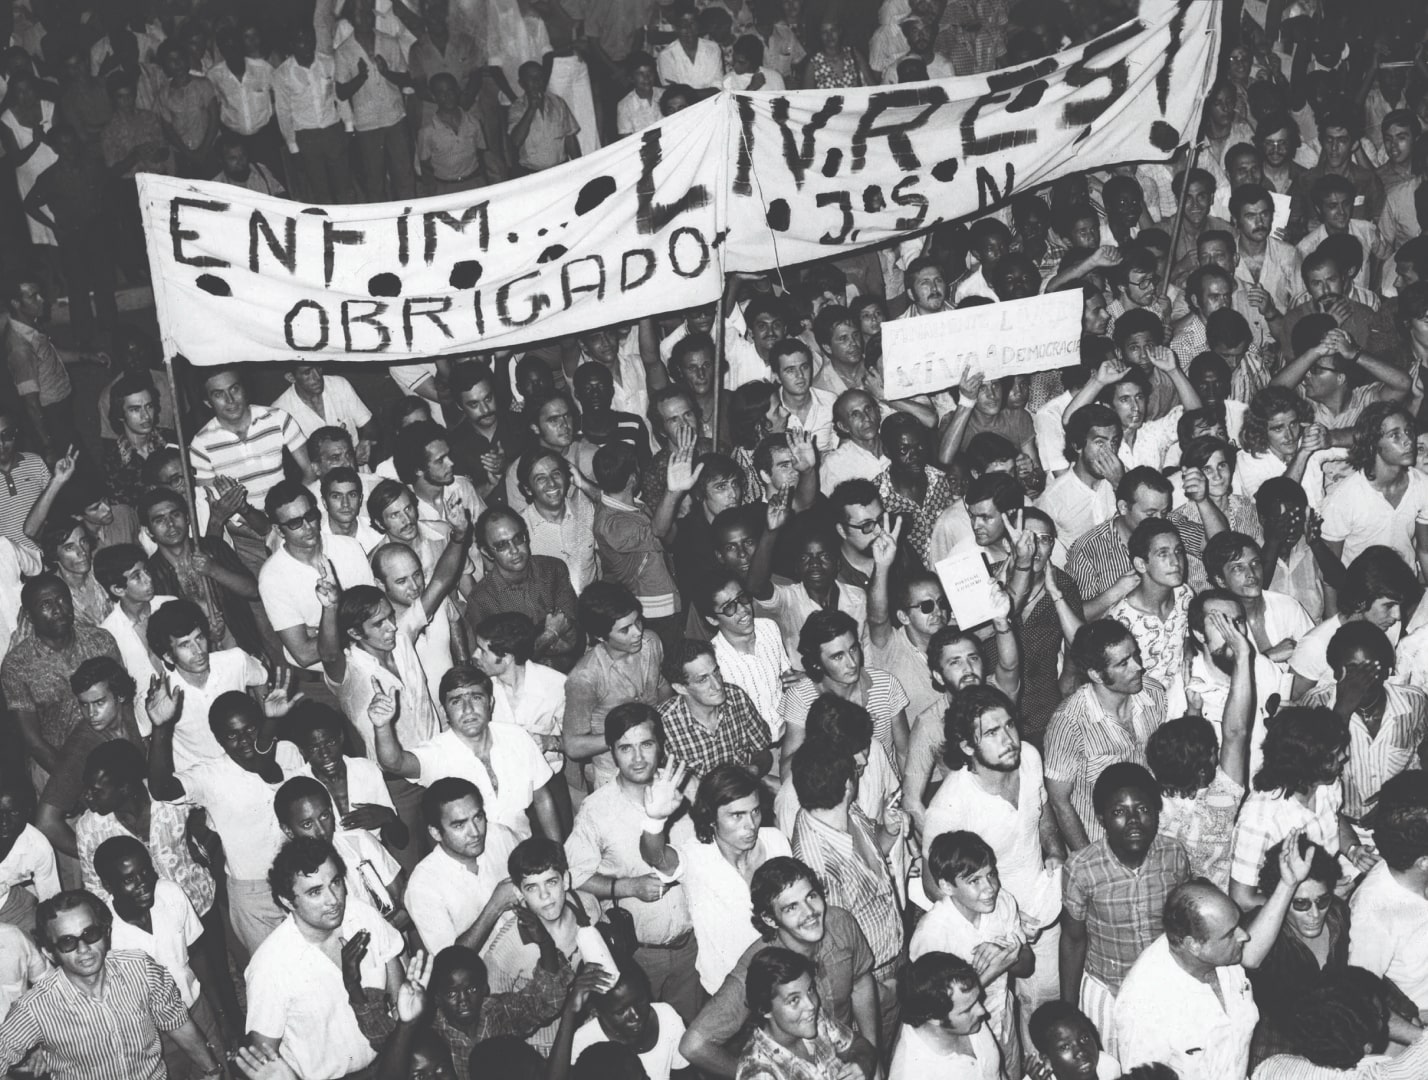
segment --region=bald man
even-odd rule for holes
[[[1250,935],[1240,927],[1240,910],[1224,892],[1203,878],[1196,878],[1174,888],[1167,897],[1163,914],[1164,933],[1142,952],[1123,983],[1114,1008],[1115,1051],[1125,1069],[1155,1061],[1171,1066],[1182,1080],[1243,1080],[1248,1074],[1251,1037],[1259,1016],[1241,960]]]

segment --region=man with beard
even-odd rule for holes
[[[122,658],[113,636],[106,630],[76,622],[70,588],[57,574],[43,573],[29,579],[20,591],[21,609],[29,616],[35,634],[14,644],[0,665],[0,680],[8,708],[13,710],[23,744],[31,759],[33,777],[41,787],[46,776],[59,766],[59,749],[82,719],[81,707],[69,685],[69,678],[84,661],[103,654],[122,664]]]
[[[1129,628],[1114,619],[1098,619],[1083,625],[1070,645],[1072,659],[1090,680],[1064,700],[1050,720],[1045,741],[1046,787],[1064,842],[1071,851],[1080,851],[1102,835],[1099,808],[1094,796],[1100,774],[1107,762],[1120,761],[1144,764],[1146,739],[1165,719],[1165,690],[1159,683],[1145,678],[1140,646]]]
[[[415,497],[418,518],[423,531],[439,541],[448,541],[486,509],[486,502],[477,491],[471,479],[457,472],[449,447],[446,430],[435,423],[417,422],[404,428],[397,434],[393,463],[402,482],[408,485]],[[468,558],[464,571],[462,594],[469,595],[471,588],[484,574],[483,562]]]
[[[110,947],[142,953],[164,967],[177,985],[181,999],[201,1034],[216,1053],[222,1053],[223,1043],[211,988],[204,986],[190,964],[189,948],[198,940],[204,928],[181,887],[157,877],[149,851],[134,837],[115,836],[102,843],[94,854],[95,871],[111,898],[114,915],[110,938]],[[172,1076],[184,1076],[185,1050],[171,1038],[161,1034],[165,1060]],[[228,978],[226,970],[216,976]]]
[[[492,370],[483,363],[463,363],[454,366],[449,382],[450,391],[462,415],[460,420],[448,429],[447,436],[451,456],[459,473],[469,478],[481,496],[489,498],[502,478],[506,468],[516,460],[527,440],[527,434],[520,423],[519,416],[500,408],[496,394],[496,380]]]
[[[272,810],[274,794],[281,785],[304,768],[301,757],[292,744],[275,740],[270,725],[288,712],[293,704],[282,689],[271,692],[261,708],[245,693],[233,690],[219,695],[209,710],[209,726],[226,756],[197,763],[175,777],[173,728],[182,708],[183,691],[171,687],[167,676],[151,685],[147,704],[153,729],[149,753],[149,787],[152,798],[171,802],[186,798],[204,809],[223,842],[230,920],[241,945],[251,954],[282,920],[264,876],[284,838]]]
[[[268,875],[273,894],[287,916],[253,957],[246,971],[248,1040],[258,1049],[279,1053],[303,1078],[341,1078],[366,1069],[378,1057],[373,1045],[393,1030],[387,1009],[405,983],[402,937],[372,907],[347,895],[343,860],[328,842],[308,837],[289,840],[277,853]]]
[[[1119,1058],[1128,1069],[1150,1061],[1168,1065],[1184,1080],[1219,1080],[1248,1074],[1251,1038],[1259,1016],[1241,960],[1250,935],[1240,927],[1240,911],[1223,891],[1200,879],[1177,886],[1164,901],[1164,934],[1151,943],[1126,976],[1114,1009],[1115,1041]]]
[[[878,1047],[879,1004],[871,949],[851,913],[828,904],[816,875],[800,861],[788,856],[770,859],[754,871],[750,884],[754,915],[761,937],[747,947],[712,998],[703,1007],[680,1043],[680,1052],[693,1066],[720,1078],[733,1078],[738,1062],[738,1045],[731,1046],[749,1018],[744,985],[752,959],[767,948],[787,948],[815,962],[815,981],[823,1007],[833,1019],[855,1031],[855,1045]]]
[[[1397,553],[1410,568],[1416,565],[1421,573],[1428,573],[1428,501],[1428,478],[1416,469],[1417,449],[1412,416],[1401,404],[1381,401],[1365,408],[1357,423],[1349,459],[1355,470],[1334,488],[1324,502],[1323,540],[1346,567],[1370,546],[1385,545]]]
[[[1062,870],[1062,934],[1059,953],[1059,977],[1062,1001],[1077,1004],[1107,1038],[1114,1032],[1113,1012],[1122,981],[1144,951],[1161,932],[1166,896],[1191,876],[1190,860],[1181,844],[1158,833],[1161,796],[1154,778],[1141,765],[1123,761],[1109,765],[1096,781],[1092,799],[1104,833],[1095,842],[1071,854]]]
[[[527,615],[539,631],[532,658],[562,671],[569,671],[582,654],[584,642],[578,623],[577,599],[566,563],[555,557],[531,554],[529,531],[525,520],[514,511],[497,506],[482,512],[473,530],[483,557],[491,571],[472,589],[465,615],[470,632],[486,617],[505,612],[516,612]]]
[[[41,905],[36,914],[36,938],[55,966],[13,1005],[0,1029],[0,1069],[10,1070],[36,1049],[57,1076],[92,1076],[96,1059],[95,1002],[102,999],[106,1030],[103,1066],[106,1075],[133,1077],[165,1076],[159,1033],[167,1031],[192,1062],[200,1076],[220,1076],[222,1065],[191,1018],[169,973],[151,958],[125,951],[111,952],[109,911],[99,899],[85,890],[60,893]]]
[[[650,990],[678,1016],[680,1027],[693,1020],[701,1000],[696,964],[697,949],[684,885],[661,876],[640,854],[639,836],[645,819],[645,798],[666,751],[664,725],[655,709],[636,701],[615,706],[605,717],[603,730],[617,771],[615,779],[592,792],[581,805],[565,847],[573,886],[601,900],[615,902],[631,915],[638,945],[634,953],[646,997]],[[682,844],[693,839],[692,825],[685,819],[671,829],[671,843]]]
[[[992,686],[971,685],[954,696],[947,712],[947,727],[957,742],[948,751],[949,773],[929,805],[922,830],[922,849],[925,867],[933,840],[944,833],[963,830],[977,834],[994,850],[1001,886],[1010,892],[1022,914],[1023,925],[1036,958],[1033,974],[1016,980],[1015,989],[1023,1018],[1058,995],[1061,898],[1059,869],[1067,857],[1044,786],[1042,758],[1035,747],[1021,740],[1016,712],[1008,697]],[[922,882],[930,900],[937,899],[937,888],[930,874],[923,873]]]
[[[1341,261],[1322,246],[1303,258],[1299,271],[1304,290],[1297,295],[1295,305],[1286,312],[1280,341],[1284,366],[1272,381],[1272,385],[1298,386],[1314,362],[1304,363],[1304,355],[1325,333],[1322,327],[1305,340],[1295,334],[1301,321],[1316,314],[1332,315],[1337,327],[1348,336],[1346,360],[1358,351],[1366,372],[1402,396],[1408,392],[1407,376],[1395,366],[1402,359],[1402,347],[1391,317],[1385,309],[1375,310],[1351,296],[1351,282]]]
[[[1271,234],[1274,215],[1274,203],[1267,189],[1257,184],[1243,184],[1234,188],[1230,196],[1229,210],[1235,226],[1235,243],[1238,256],[1234,271],[1237,281],[1258,318],[1250,318],[1257,342],[1263,344],[1268,337],[1278,337],[1283,331],[1283,316],[1289,310],[1300,287],[1299,254],[1292,246]]]
[[[944,717],[947,708],[959,693],[970,687],[990,684],[1012,700],[1020,694],[1022,657],[1016,635],[1012,630],[1009,605],[1006,616],[993,620],[996,652],[996,668],[988,677],[979,640],[973,635],[954,626],[944,626],[931,635],[925,651],[933,688],[941,692],[943,696],[914,717],[909,735],[907,757],[903,778],[904,808],[918,830],[922,829],[926,811],[924,802],[928,785],[945,775],[943,754],[945,745]]]
[[[488,823],[485,801],[475,783],[456,776],[437,779],[424,791],[421,806],[434,847],[412,872],[406,893],[406,903],[423,944],[434,953],[454,944],[475,950],[482,949],[500,918],[516,900],[515,890],[504,879],[507,860],[518,840],[504,825]]]

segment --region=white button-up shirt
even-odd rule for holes
[[[216,89],[220,99],[220,120],[224,127],[241,135],[254,135],[269,123],[274,114],[273,95],[274,68],[264,60],[247,58],[242,78],[237,77],[225,61],[209,69],[206,76]]]
[[[180,777],[188,797],[207,811],[214,828],[223,840],[228,878],[233,881],[264,881],[274,857],[286,839],[274,814],[274,795],[283,782],[302,771],[305,763],[292,743],[281,741],[276,746],[275,757],[283,776],[277,783],[270,783],[257,773],[248,771],[228,757],[204,762],[182,773]]]
[[[373,131],[390,127],[405,120],[405,104],[402,90],[381,74],[376,65],[376,57],[382,57],[392,72],[407,72],[407,64],[404,53],[397,39],[380,32],[374,32],[374,53],[369,55],[354,35],[349,37],[334,48],[335,76],[337,82],[346,83],[356,77],[360,63],[365,61],[368,71],[367,78],[349,100],[356,132]]]
[[[274,72],[273,84],[274,102],[279,125],[290,151],[297,153],[296,134],[301,131],[326,129],[342,120],[335,90],[335,63],[330,56],[317,55],[310,66],[304,67],[291,57]]]
[[[1167,937],[1161,935],[1140,956],[1122,984],[1114,1009],[1117,1054],[1124,1068],[1156,1061],[1170,1066],[1182,1080],[1242,1080],[1248,1075],[1250,1042],[1259,1014],[1245,970],[1238,964],[1216,968],[1219,992],[1187,973],[1172,957]]]
[[[412,871],[403,901],[426,948],[433,954],[451,945],[472,926],[500,882],[507,877],[507,861],[517,842],[515,835],[499,824],[492,823],[487,826],[485,848],[473,873],[438,844]]]
[[[189,948],[203,933],[202,923],[182,889],[172,882],[161,879],[155,884],[153,905],[150,912],[152,933],[125,921],[115,913],[111,934],[111,948],[128,949],[145,953],[166,969],[176,984],[185,1005],[192,1008],[200,994],[200,983],[190,964]]]

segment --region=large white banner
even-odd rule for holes
[[[401,203],[319,207],[272,198],[231,186],[143,174],[138,183],[165,351],[201,364],[317,357],[391,362],[519,345],[716,300],[725,271],[768,269],[874,244],[984,210],[1016,193],[1070,172],[1122,161],[1164,159],[1193,133],[1217,49],[1220,0],[1143,0],[1141,16],[1099,39],[1032,65],[983,75],[888,88],[718,95],[636,135],[558,168],[474,192]]]

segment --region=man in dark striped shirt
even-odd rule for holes
[[[1071,546],[1067,557],[1066,570],[1076,581],[1084,602],[1085,619],[1102,618],[1140,583],[1140,578],[1133,565],[1126,545],[1131,533],[1145,519],[1166,517],[1171,506],[1172,486],[1158,471],[1147,466],[1140,466],[1127,471],[1116,487],[1117,515],[1082,534]]]
[[[220,1061],[193,1022],[168,971],[143,953],[110,950],[111,915],[103,903],[89,891],[64,891],[40,904],[35,915],[38,941],[56,967],[42,977],[16,1003],[0,1027],[0,1070],[9,1070],[38,1049],[40,1066],[55,1080],[163,1080],[167,1075],[161,1054],[160,1031],[168,1031],[201,1071],[200,1080],[222,1075]]]

